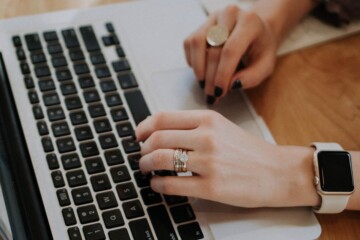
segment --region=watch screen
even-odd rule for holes
[[[350,154],[346,152],[336,151],[320,151],[318,154],[318,159],[319,173],[321,188],[323,191],[334,192],[350,192],[354,190],[353,175],[352,177],[351,159]]]

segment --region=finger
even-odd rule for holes
[[[157,150],[142,156],[139,163],[140,170],[145,173],[148,172],[160,170],[165,170],[174,171],[174,159],[175,149],[158,149]],[[192,172],[199,173],[201,164],[199,164],[201,160],[198,156],[195,151],[187,151],[188,161],[186,162],[187,170]]]
[[[202,111],[194,110],[189,110],[185,111],[161,112],[153,115],[147,118],[138,125],[135,132],[138,141],[142,141],[148,138],[153,132],[158,130],[173,129],[182,129],[184,130],[197,128],[199,126],[201,119],[203,115]]]
[[[206,67],[205,82],[206,82],[205,86],[206,100],[207,104],[211,105],[215,103],[216,99],[214,95],[214,79],[218,66],[218,64],[221,52],[221,48],[211,47],[207,49],[207,60]]]
[[[191,63],[190,52],[190,43],[192,35],[191,37],[191,35],[185,39],[184,42],[184,50],[187,63],[190,67],[192,67]]]
[[[143,144],[141,148],[141,155],[145,155],[155,150],[160,149],[175,149],[179,148],[189,150],[193,150],[198,147],[197,138],[195,134],[192,130],[161,130],[153,133],[149,137]]]

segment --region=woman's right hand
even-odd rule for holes
[[[216,100],[225,96],[230,89],[245,88],[255,87],[271,74],[274,68],[276,57],[277,44],[274,36],[268,24],[259,17],[255,12],[242,10],[236,6],[228,6],[224,10],[211,14],[205,23],[185,40],[184,45],[187,62],[193,69],[201,87],[205,89],[206,99],[208,104],[213,104]],[[215,25],[219,25],[226,26],[229,30],[230,34],[224,45],[220,47],[208,47],[206,40],[206,34],[209,28]],[[237,69],[241,61],[245,61],[245,68]]]

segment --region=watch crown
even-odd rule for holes
[[[315,176],[314,179],[314,185],[318,185],[319,183],[319,177]]]

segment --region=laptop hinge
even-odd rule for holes
[[[11,89],[2,54],[0,52],[0,107],[1,111],[0,118],[0,161],[1,167],[0,174],[2,186],[12,232],[14,239],[32,239],[36,240],[43,239],[52,239],[49,226],[40,194],[26,144]]]

